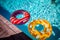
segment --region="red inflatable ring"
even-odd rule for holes
[[[14,24],[24,24],[30,19],[30,15],[27,11],[23,10],[18,10],[14,12],[13,13],[11,16],[10,21]],[[24,17],[19,19],[17,18],[16,17],[17,14],[23,14],[24,16]]]

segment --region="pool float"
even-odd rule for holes
[[[13,13],[11,16],[10,21],[14,24],[24,24],[30,19],[30,15],[27,11],[23,10],[18,10],[14,12]],[[19,14],[23,14],[24,16],[24,17],[19,19],[15,17]]]
[[[35,20],[28,25],[28,29],[32,36],[33,35],[36,39],[40,40],[44,40],[49,37],[50,37],[50,36],[52,32],[52,28],[49,22],[45,20],[43,20],[37,19],[39,20]],[[36,30],[35,27],[37,25],[39,24],[43,25],[44,29],[41,31]]]

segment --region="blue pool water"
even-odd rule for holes
[[[44,30],[44,26],[40,24],[39,24],[35,26],[35,29],[41,32],[42,31]]]
[[[23,18],[25,16],[23,14],[19,14],[15,17],[18,19]]]
[[[38,19],[41,18],[39,19],[44,19],[48,21],[49,21],[52,26],[53,32],[52,30],[52,35],[47,39],[46,40],[60,40],[60,1],[58,0],[56,0],[56,3],[55,4],[51,4],[51,0],[12,0],[14,1],[10,0],[0,0],[0,7],[1,5],[0,9],[0,13],[9,20],[10,16],[14,11],[23,9],[24,10],[28,11],[29,12],[31,17],[30,18],[30,19],[26,24],[22,25],[15,25],[20,29],[26,34],[34,40],[37,40],[29,33],[28,28],[28,24],[34,20]],[[19,18],[20,18],[20,16],[16,16]],[[9,16],[9,17],[8,18],[8,16]],[[54,39],[52,39],[52,38],[53,38]]]

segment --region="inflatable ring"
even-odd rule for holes
[[[14,12],[13,13],[11,16],[10,21],[14,24],[24,24],[29,20],[30,16],[30,15],[27,11],[23,10],[18,10]],[[23,14],[24,16],[24,17],[19,19],[15,17],[17,16],[15,15],[19,15],[17,14]]]
[[[43,20],[37,19],[39,20],[35,20],[28,25],[28,29],[31,34],[37,39],[40,40],[44,40],[49,37],[50,37],[50,36],[52,32],[52,28],[49,22],[45,20]],[[44,27],[43,31],[39,31],[35,29],[36,24],[37,25],[40,24],[44,26]]]

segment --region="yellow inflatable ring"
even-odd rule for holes
[[[28,29],[31,34],[36,38],[39,40],[44,40],[49,37],[50,37],[50,36],[52,32],[52,28],[49,22],[45,20],[43,20],[37,19],[39,20],[35,20],[28,25]],[[37,25],[40,24],[44,26],[44,30],[43,31],[39,31],[35,29],[36,24]]]

